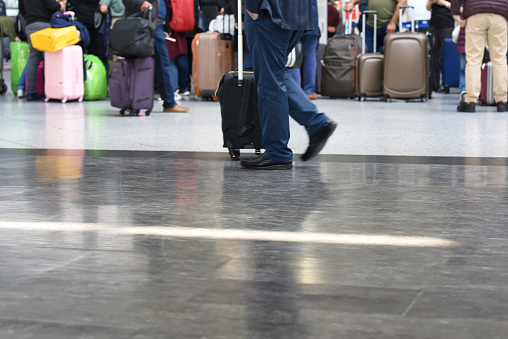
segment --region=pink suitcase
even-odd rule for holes
[[[75,45],[66,47],[59,51],[55,52],[45,52],[45,63],[44,67],[45,81],[45,89],[46,101],[53,99],[61,100],[63,104],[68,100],[75,100],[82,101],[84,94],[83,56],[83,52],[80,46]]]

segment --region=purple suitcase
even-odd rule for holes
[[[112,71],[108,88],[112,107],[120,108],[120,114],[124,114],[128,108],[131,116],[138,115],[141,110],[146,110],[145,114],[149,116],[153,108],[154,84],[155,61],[151,56],[144,58],[119,59],[113,63]]]

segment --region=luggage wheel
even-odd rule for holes
[[[130,112],[130,116],[140,115],[139,114],[140,110],[135,109],[131,109]]]
[[[0,94],[4,94],[6,93],[8,88],[6,87],[8,86],[4,83],[2,83],[0,87]]]
[[[229,148],[228,149],[229,153],[232,160],[239,160],[240,156],[240,151],[239,149]]]
[[[121,114],[119,115],[124,115],[126,110],[127,109],[121,109],[119,113]]]
[[[67,102],[67,98],[65,96],[61,101],[62,103],[66,103]]]
[[[389,102],[389,95],[385,95],[387,94],[383,95],[383,101],[388,102]]]
[[[151,110],[150,109],[146,111],[145,114],[147,116],[149,116],[151,114]]]

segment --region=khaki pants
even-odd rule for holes
[[[467,94],[464,99],[466,103],[476,102],[479,97],[481,89],[481,66],[484,54],[485,42],[488,42],[490,57],[493,67],[494,95],[495,102],[507,102],[507,60],[506,56],[507,50],[507,32],[508,26],[507,21],[503,16],[495,14],[483,13],[467,17],[466,32],[466,45],[465,45],[467,64],[466,65],[466,88]]]

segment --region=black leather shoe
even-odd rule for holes
[[[504,112],[508,111],[507,103],[505,102],[499,102],[495,105],[497,105],[497,112]]]
[[[239,162],[243,168],[253,169],[274,170],[286,170],[292,168],[292,162],[283,162],[274,160],[269,158],[263,154],[255,158],[249,159],[244,159]]]
[[[326,143],[328,139],[332,134],[338,125],[334,121],[329,120],[320,128],[313,134],[310,137],[309,145],[306,151],[301,158],[303,161],[307,161],[316,155],[322,150]]]
[[[475,102],[467,103],[463,101],[460,101],[458,106],[457,107],[457,111],[460,112],[475,112]]]

